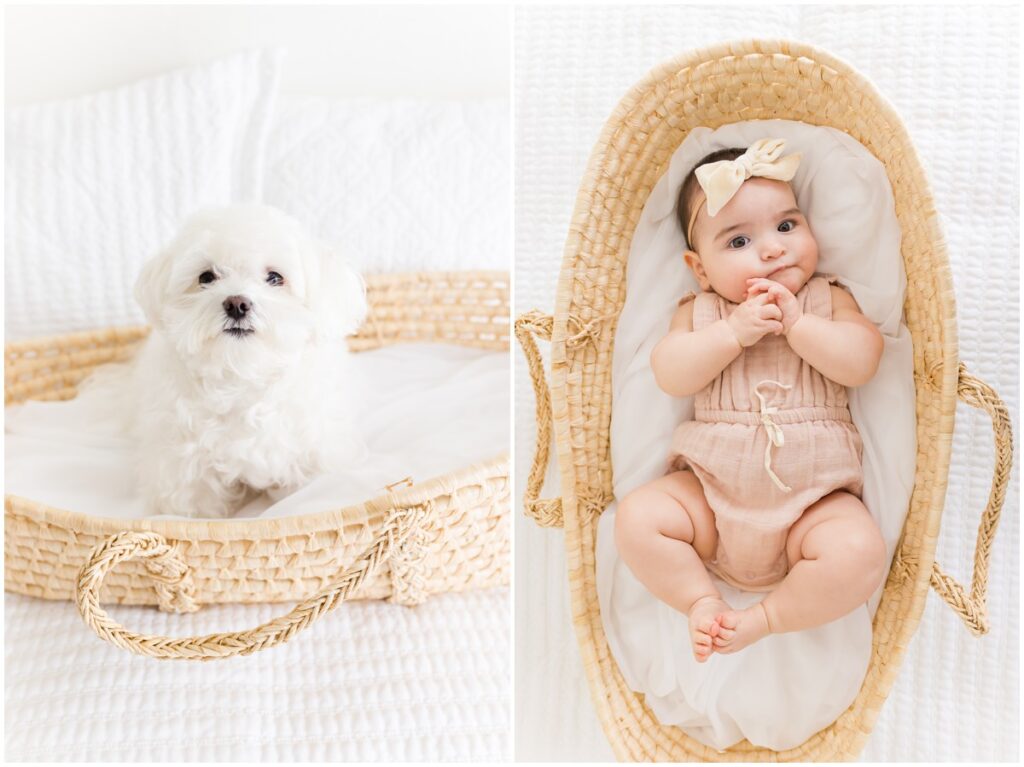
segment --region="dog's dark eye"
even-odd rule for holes
[[[284,282],[283,276],[278,273],[274,271],[269,271],[266,278],[266,282],[271,285],[276,286],[282,285]]]
[[[216,280],[216,276],[214,272],[210,270],[207,270],[200,274],[198,280],[199,284],[207,284],[212,282]]]

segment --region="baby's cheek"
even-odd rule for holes
[[[715,265],[719,267],[708,271],[709,280],[714,291],[725,298],[734,303],[741,303],[746,299],[747,281],[751,278],[757,276],[756,272],[734,265]]]
[[[734,303],[742,303],[747,297],[747,277],[741,277],[739,278],[730,278],[720,289],[716,289],[716,292]]]

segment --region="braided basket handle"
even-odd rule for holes
[[[397,555],[408,539],[418,537],[430,512],[430,504],[394,509],[368,548],[351,564],[315,595],[299,604],[289,613],[249,630],[183,638],[143,635],[132,632],[112,619],[99,605],[99,594],[106,575],[121,562],[143,558],[150,576],[156,580],[161,609],[179,612],[192,612],[199,608],[194,598],[194,588],[188,568],[176,551],[161,535],[150,532],[121,532],[110,537],[95,547],[80,572],[77,587],[76,602],[83,620],[101,638],[134,653],[160,659],[211,660],[250,654],[285,642],[342,603],[388,560]]]
[[[930,585],[942,599],[959,615],[973,635],[981,636],[989,630],[986,599],[989,562],[992,544],[1005,498],[1011,468],[1013,449],[1012,430],[1008,411],[1002,400],[989,385],[969,374],[962,362],[959,366],[958,396],[961,401],[987,412],[991,418],[995,445],[995,464],[992,485],[987,505],[981,517],[975,548],[974,565],[969,596],[961,584],[945,573],[937,563],[933,563]]]
[[[559,527],[563,525],[561,498],[539,499],[548,465],[552,422],[552,409],[550,391],[544,372],[543,362],[534,337],[550,341],[553,327],[553,317],[532,309],[515,320],[514,331],[526,357],[535,395],[537,434],[535,451],[524,497],[524,507],[526,514],[542,527]]]

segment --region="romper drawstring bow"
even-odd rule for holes
[[[772,481],[782,492],[787,493],[791,492],[792,488],[783,483],[773,470],[771,464],[771,456],[773,447],[782,447],[784,443],[784,435],[780,426],[772,420],[771,415],[778,412],[778,408],[774,406],[768,406],[764,396],[760,391],[760,387],[765,384],[771,384],[788,391],[793,386],[783,384],[777,381],[766,379],[756,384],[752,391],[758,399],[760,404],[760,422],[764,427],[768,438],[764,459],[764,467]]]

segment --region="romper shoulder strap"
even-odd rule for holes
[[[841,287],[838,276],[830,274],[814,275],[808,282],[805,288],[806,292],[803,306],[804,310],[827,319],[832,319],[832,308],[831,285],[835,284]]]
[[[719,317],[718,305],[719,297],[713,292],[705,291],[698,294],[689,293],[680,300],[680,306],[690,300],[694,301],[692,328],[696,331],[704,328],[716,321]]]
[[[681,297],[677,305],[680,307],[691,301],[695,300],[697,294],[692,291],[689,291]]]

